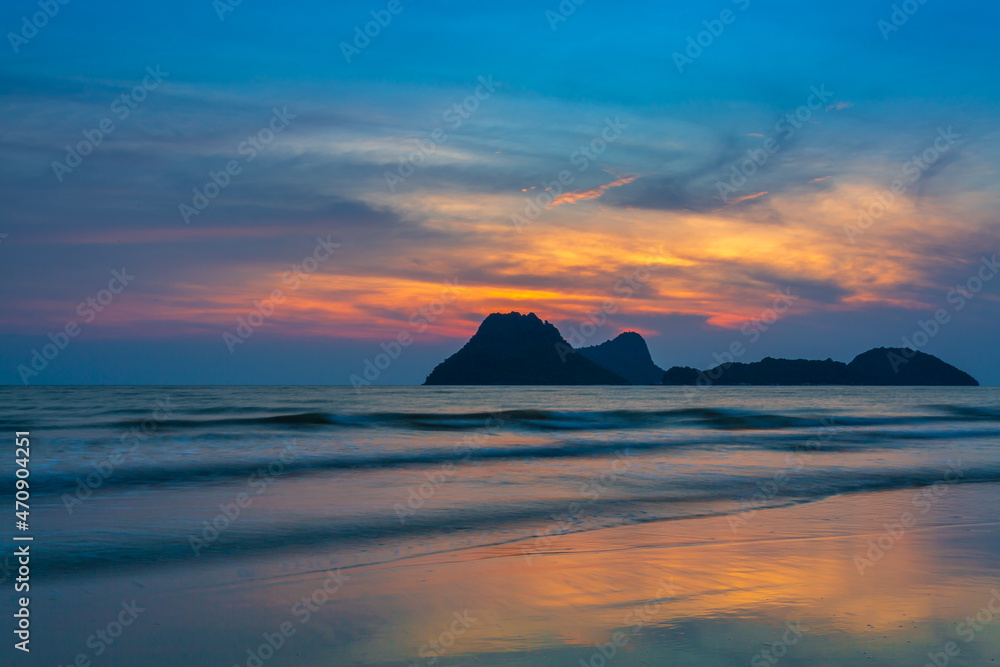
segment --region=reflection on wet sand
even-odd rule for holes
[[[45,622],[62,629],[63,644],[44,648],[55,664],[69,664],[94,628],[79,608],[110,609],[134,597],[148,610],[108,653],[125,664],[140,654],[144,665],[174,664],[179,646],[187,646],[196,663],[264,667],[275,665],[711,665],[924,664],[944,650],[950,665],[985,664],[1000,656],[1000,616],[989,611],[990,602],[1000,612],[1000,531],[995,517],[996,485],[955,487],[861,575],[855,562],[913,502],[917,490],[848,496],[758,513],[735,532],[725,517],[652,523],[554,537],[545,552],[526,557],[518,543],[408,559],[389,564],[355,567],[344,564],[364,556],[324,550],[194,568],[169,569],[141,576],[115,575],[96,582],[51,584],[44,592],[59,601]],[[335,590],[321,593],[324,581],[339,572]],[[275,635],[287,621],[291,633],[282,639]],[[971,617],[979,627],[959,625]]]
[[[836,654],[839,664],[867,661],[868,657],[920,661],[927,651],[955,636],[956,623],[984,607],[1000,580],[1000,558],[995,550],[998,524],[988,516],[995,486],[962,489],[927,515],[862,575],[854,561],[901,511],[912,505],[913,491],[838,498],[810,505],[763,512],[735,535],[725,518],[680,521],[555,537],[549,553],[526,558],[516,545],[468,551],[458,559],[438,556],[351,573],[356,585],[345,589],[340,608],[364,616],[382,616],[396,642],[354,646],[359,658],[388,664],[405,660],[427,664],[508,664],[531,653],[534,664],[602,664],[599,657],[612,653],[617,665],[645,659],[726,664],[747,663],[765,647],[801,637],[782,659],[787,664],[824,664]],[[995,654],[1000,634],[988,626],[958,659]],[[475,619],[460,635],[450,630],[456,613]],[[971,540],[978,548],[953,548]]]

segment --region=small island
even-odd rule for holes
[[[845,385],[854,386],[980,386],[973,377],[932,355],[906,348],[875,348],[861,354],[848,363],[831,360],[776,359],[769,357],[753,363],[730,363],[703,370],[675,365],[665,372],[653,362],[645,340],[637,332],[624,332],[613,339],[598,345],[574,349],[552,324],[531,313],[492,313],[481,324],[475,335],[457,352],[435,367],[425,381],[424,385],[578,385],[769,386]]]
[[[456,353],[437,366],[426,379],[424,385],[628,385],[627,380],[574,350],[551,323],[542,320],[533,313],[523,315],[517,312],[506,314],[495,313],[488,316],[481,324],[475,335]]]

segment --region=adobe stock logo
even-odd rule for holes
[[[897,32],[915,15],[924,4],[926,4],[927,0],[906,0],[900,4],[893,4],[891,13],[888,20],[880,18],[876,25],[883,37],[884,41],[888,41],[893,32]]]
[[[351,63],[353,58],[358,55],[370,45],[374,39],[381,35],[382,31],[389,26],[394,17],[402,13],[405,8],[400,0],[389,0],[384,9],[371,11],[372,20],[365,23],[363,27],[359,25],[355,26],[352,43],[342,41],[339,46],[342,53],[347,63]]]
[[[71,318],[59,331],[48,333],[49,342],[31,350],[31,358],[28,364],[19,364],[17,370],[24,385],[28,385],[31,379],[39,376],[69,345],[70,341],[81,333],[82,329],[80,322]],[[84,324],[91,324],[135,278],[124,267],[120,270],[113,270],[106,289],[99,290],[95,296],[86,298],[77,305],[76,312]]]
[[[278,305],[284,303],[288,297],[299,289],[304,282],[317,272],[321,264],[331,258],[340,244],[332,242],[332,234],[325,238],[317,237],[312,253],[283,273],[281,282],[284,288],[274,288],[264,300],[256,299],[252,301],[253,309],[244,317],[238,317],[233,332],[227,331],[222,334],[222,340],[231,354],[235,353],[237,346],[245,343],[275,312]]]
[[[38,6],[42,11],[35,12],[30,18],[26,15],[22,17],[21,29],[18,33],[8,32],[7,37],[15,54],[19,53],[21,46],[25,45],[38,34],[41,29],[48,25],[50,19],[58,15],[62,6],[68,4],[71,0],[39,0]]]
[[[578,7],[586,2],[586,0],[562,0],[558,6],[556,11],[552,10],[546,10],[544,16],[553,32],[557,30],[559,24],[564,22],[575,13]]]
[[[110,115],[101,119],[94,128],[82,130],[83,139],[73,145],[66,145],[66,155],[63,162],[53,161],[51,165],[57,181],[61,183],[67,175],[73,172],[104,140],[115,132],[118,127]],[[149,66],[145,68],[147,75],[128,92],[116,97],[110,105],[110,111],[123,123],[139,106],[171,73],[163,71],[158,63],[155,67]]]
[[[189,204],[183,201],[178,204],[179,213],[186,224],[190,224],[193,217],[200,215],[231,183],[235,177],[243,172],[244,167],[257,158],[275,140],[276,136],[285,130],[297,115],[289,112],[286,105],[280,110],[276,107],[272,109],[272,116],[268,122],[255,133],[247,136],[236,148],[236,152],[243,157],[243,161],[234,159],[230,160],[217,172],[209,171],[208,178],[200,189],[195,187]]]
[[[736,22],[738,15],[731,9],[726,8],[720,12],[717,19],[706,20],[701,23],[706,28],[693,36],[688,36],[686,48],[683,53],[677,51],[673,52],[672,57],[679,73],[683,75],[685,66],[692,65],[710,47],[721,37],[727,26]],[[751,4],[751,0],[731,0],[742,11],[746,11]]]

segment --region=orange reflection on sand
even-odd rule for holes
[[[880,526],[908,504],[913,492],[904,491],[876,496],[857,496],[759,513],[735,534],[725,517],[658,523],[555,537],[543,554],[523,555],[522,543],[409,561],[403,567],[382,566],[361,573],[356,591],[380,591],[392,597],[407,637],[435,636],[453,612],[467,610],[479,620],[460,644],[461,653],[517,651],[555,646],[593,646],[607,642],[617,629],[635,636],[655,627],[668,634],[690,623],[716,622],[781,627],[785,621],[801,621],[815,633],[887,637],[887,641],[904,641],[922,632],[923,625],[963,619],[962,610],[977,610],[985,600],[982,582],[969,579],[970,569],[949,570],[937,545],[948,541],[947,529],[930,521],[903,538],[863,577],[852,558],[866,552],[868,539],[878,537]]]

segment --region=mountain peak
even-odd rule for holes
[[[542,320],[533,313],[492,313],[484,319],[476,333],[461,349],[436,367],[424,383],[430,385],[612,385],[628,384],[626,380],[576,352],[551,323]]]
[[[639,333],[632,331],[624,331],[609,342],[619,341],[636,343],[641,341],[642,345],[646,345],[645,341]]]
[[[640,385],[659,384],[665,372],[653,362],[645,341],[641,335],[632,331],[626,331],[614,338],[599,345],[581,348],[577,351],[583,356],[625,378],[632,384]]]
[[[480,325],[475,335],[503,335],[518,332],[538,331],[550,329],[558,335],[558,330],[546,321],[542,321],[535,313],[522,314],[516,311],[508,313],[493,313],[487,316]]]
[[[907,348],[880,348],[869,350],[857,356],[847,366],[854,371],[870,380],[873,384],[902,386],[915,385],[950,386],[978,386],[979,382],[966,373],[934,356]]]

